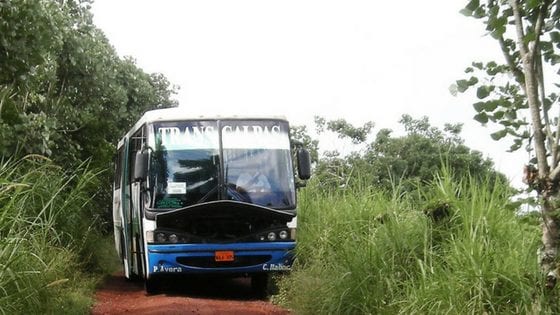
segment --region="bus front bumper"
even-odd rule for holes
[[[265,243],[206,244],[148,244],[148,278],[155,275],[174,274],[178,273],[191,274],[213,273],[230,274],[288,271],[292,269],[293,253],[295,242],[267,242]]]

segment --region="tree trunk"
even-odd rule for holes
[[[530,114],[537,165],[538,175],[534,185],[543,201],[541,206],[542,220],[542,247],[539,253],[539,262],[543,273],[546,277],[546,287],[552,289],[555,285],[559,276],[557,269],[560,218],[557,214],[557,207],[559,196],[558,190],[553,182],[555,179],[551,177],[549,162],[547,158],[546,135],[543,130],[543,126],[541,114],[541,105],[539,95],[539,84],[545,84],[537,79],[538,68],[543,63],[535,62],[536,58],[542,58],[540,54],[535,53],[540,49],[538,39],[540,35],[544,15],[540,14],[536,23],[530,27],[537,35],[537,39],[528,45],[525,41],[525,29],[519,4],[519,0],[509,0],[513,12],[515,27],[524,76],[524,82],[521,83],[524,87]],[[542,5],[548,6],[548,2]]]
[[[546,280],[545,284],[547,288],[551,289],[555,287],[557,280],[560,275],[557,267],[557,263],[559,239],[559,235],[560,219],[557,214],[557,208],[558,196],[552,197],[543,196],[542,213],[542,247],[539,256],[539,261],[542,271],[546,276]]]

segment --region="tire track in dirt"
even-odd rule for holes
[[[161,293],[152,295],[146,295],[142,281],[135,282],[126,280],[122,274],[116,274],[107,278],[103,284],[96,293],[96,301],[91,313],[95,315],[110,314],[200,314],[204,315],[233,314],[246,314],[250,315],[265,314],[281,315],[290,314],[290,312],[272,304],[265,300],[258,299],[251,290],[250,280],[246,278],[229,279],[225,278],[185,278],[170,280],[164,283]]]

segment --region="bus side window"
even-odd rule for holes
[[[129,146],[129,156],[128,154],[129,162],[129,183],[133,182],[135,162],[136,153],[142,149],[145,139],[144,126],[135,133],[133,135],[130,139]]]
[[[114,185],[115,189],[120,189],[122,176],[122,166],[123,162],[124,146],[122,146],[118,149],[117,153],[117,156],[115,162],[115,168]]]

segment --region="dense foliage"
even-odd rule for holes
[[[170,99],[172,92],[165,77],[159,74],[147,74],[137,67],[132,59],[119,57],[101,31],[93,25],[88,1],[64,1],[42,0],[38,1],[14,0],[0,4],[0,91],[2,98],[0,117],[0,131],[3,136],[0,145],[0,152],[3,156],[39,153],[52,157],[56,162],[73,165],[91,157],[94,166],[107,167],[116,141],[144,111],[157,107],[166,107],[175,105]]]
[[[383,193],[368,185],[330,192],[322,189],[314,179],[301,194],[298,227],[297,265],[294,271],[281,281],[280,294],[275,299],[291,308],[298,314],[521,314],[548,314],[556,312],[546,304],[547,298],[536,283],[540,280],[537,263],[534,257],[534,248],[538,241],[538,230],[534,224],[521,222],[508,207],[509,187],[498,180],[493,184],[467,177],[457,182],[452,175],[445,174],[410,194],[405,194],[397,188],[389,193]]]
[[[393,136],[390,129],[380,129],[372,143],[365,143],[365,148],[359,152],[354,152],[346,156],[338,152],[328,152],[318,163],[314,175],[323,187],[336,189],[349,186],[367,184],[381,190],[392,191],[394,182],[399,181],[403,191],[414,191],[419,184],[430,182],[438,171],[444,166],[453,171],[457,179],[470,175],[477,180],[485,180],[489,178],[492,182],[499,178],[505,182],[505,177],[494,170],[493,162],[477,151],[472,150],[463,144],[464,140],[460,137],[461,125],[457,124],[446,124],[443,130],[430,125],[428,118],[415,119],[408,115],[403,115],[400,121],[406,133],[402,136]],[[343,120],[327,122],[318,118],[320,130],[322,125],[326,125],[326,129],[338,133],[340,137],[350,137],[353,143],[364,143],[374,124],[370,122],[361,127],[355,127]]]
[[[91,297],[95,284],[95,278],[84,274],[84,271],[110,271],[111,263],[106,253],[110,244],[102,238],[94,223],[101,220],[92,202],[93,187],[99,184],[97,174],[83,165],[70,172],[65,171],[40,155],[31,155],[17,161],[3,161],[0,165],[0,314],[76,313],[87,313],[92,302]]]
[[[91,167],[103,169],[110,168],[116,142],[144,111],[158,107],[167,107],[177,105],[170,98],[173,92],[166,78],[160,74],[148,74],[136,66],[132,58],[120,58],[101,31],[93,25],[88,1],[16,0],[0,4],[0,122],[0,155],[21,157],[27,154],[42,154],[49,157],[59,164],[72,167],[87,159],[91,160]],[[108,173],[104,173],[97,196],[99,205],[108,211],[111,185]]]
[[[112,159],[116,142],[147,109],[177,105],[170,98],[174,92],[164,75],[146,73],[136,65],[133,59],[119,57],[104,35],[93,23],[88,0],[13,0],[0,2],[0,283],[0,313],[58,313],[62,311],[67,313],[86,312],[91,300],[82,298],[78,289],[85,283],[86,296],[90,294],[94,284],[81,274],[97,270],[108,261],[98,262],[95,258],[108,242],[99,242],[101,228],[107,228],[110,203]]]

